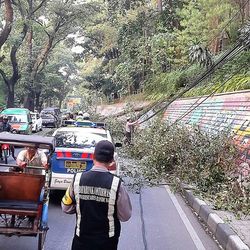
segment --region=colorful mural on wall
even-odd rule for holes
[[[168,122],[172,123],[179,119],[181,123],[192,125],[197,125],[203,130],[209,133],[216,133],[225,130],[231,131],[234,135],[235,142],[240,148],[242,152],[242,161],[250,163],[250,91],[242,91],[238,92],[218,94],[208,98],[206,96],[195,98],[187,98],[179,99],[170,104],[164,114],[164,120]]]

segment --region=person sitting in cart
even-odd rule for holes
[[[36,174],[40,175],[43,174],[43,170],[41,169],[30,169],[25,167],[29,166],[40,167],[44,167],[46,170],[48,167],[48,160],[46,154],[42,151],[38,149],[38,146],[33,146],[35,147],[27,147],[18,154],[17,159],[16,161],[18,166],[22,169],[23,169],[23,172],[31,174]]]

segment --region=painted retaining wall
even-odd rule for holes
[[[209,133],[214,133],[228,129],[235,133],[235,141],[242,149],[246,160],[250,162],[250,128],[250,90],[230,93],[218,94],[208,98],[207,96],[192,98],[187,98],[179,99],[170,104],[164,114],[164,120],[172,123],[181,118],[180,122],[191,125],[198,125],[201,129],[206,131]]]

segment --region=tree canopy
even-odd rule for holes
[[[85,89],[106,97],[115,96],[117,97],[142,91],[151,98],[171,95],[183,87],[204,67],[210,67],[216,58],[237,41],[239,30],[249,17],[250,4],[239,0],[227,0],[223,1],[209,0],[198,0],[194,1],[182,0],[105,0],[88,1],[78,0],[24,0],[14,1],[4,0],[0,6],[0,84],[2,92],[0,98],[6,98],[8,107],[22,105],[32,110],[41,108],[45,103],[50,104],[52,100],[56,100],[60,106],[66,96],[76,92],[80,88],[84,94],[89,93]],[[228,66],[212,76],[206,84],[218,83]],[[239,56],[235,67],[245,62],[249,65],[245,51]],[[250,76],[248,70],[243,70],[238,73],[241,81]],[[0,103],[5,101],[0,99]]]

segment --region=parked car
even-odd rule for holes
[[[42,119],[42,125],[46,127],[57,127],[61,126],[61,114],[60,109],[56,108],[46,108],[41,111],[40,115]]]
[[[110,133],[108,130],[102,128],[82,127],[75,127],[72,126],[68,127],[62,127],[56,130],[53,135],[56,141],[56,148],[51,160],[52,166],[52,174],[51,189],[66,189],[70,183],[75,173],[90,170],[93,165],[93,155],[96,143],[102,140],[107,140],[112,141]],[[116,151],[114,157],[115,161],[112,165],[111,163],[109,170],[114,173],[118,175],[120,169],[119,164],[117,160],[118,157]],[[115,146],[122,146],[118,142]]]
[[[38,113],[36,112],[29,112],[31,113],[32,125],[32,132],[35,132],[42,131],[42,119]]]
[[[20,108],[7,108],[9,109],[5,109],[0,113],[7,116],[8,116],[9,122],[12,128],[12,130],[16,132],[16,133],[25,134],[31,134],[32,132],[32,121],[30,112],[28,109]]]

